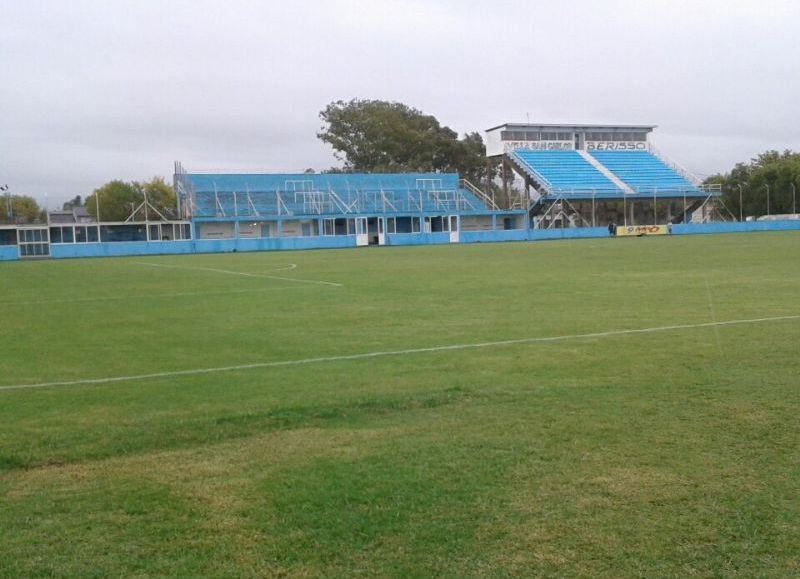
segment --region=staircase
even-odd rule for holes
[[[585,150],[577,150],[578,153],[589,163],[593,166],[607,178],[611,181],[625,193],[630,194],[634,193],[633,189],[620,179]]]
[[[506,156],[506,157],[520,175],[527,175],[535,182],[538,190],[547,194],[549,194],[553,187],[552,186],[549,181],[540,174],[532,169],[528,164],[519,159],[514,151],[509,151]]]

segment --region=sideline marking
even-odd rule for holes
[[[291,263],[286,267],[277,268],[267,271],[282,271],[293,270],[297,268],[297,264]]]
[[[713,301],[711,289],[707,276],[705,280],[705,285],[707,290],[707,294],[710,313],[712,322],[716,322],[716,312]],[[719,329],[717,326],[714,326],[715,343],[720,357],[724,356],[720,338]]]
[[[265,362],[219,367],[160,372],[147,374],[89,379],[0,386],[0,391],[24,389],[100,384],[170,377],[197,375],[255,369],[355,360],[433,352],[472,349],[532,343],[542,343],[663,332],[677,330],[727,326],[791,320],[800,320],[800,315],[788,315],[784,316],[744,319],[693,324],[670,325],[645,328],[544,337],[533,337],[498,341],[448,345],[398,350],[368,352],[356,354],[318,357],[290,360]]]
[[[163,298],[201,296],[207,296],[246,293],[259,293],[271,291],[294,289],[294,286],[277,286],[273,287],[231,290],[207,291],[203,292],[180,292],[153,294],[143,294],[124,296],[106,296],[75,298],[63,298],[36,300],[13,302],[0,302],[0,307],[13,306],[36,305],[83,302],[114,301],[134,300]]]
[[[149,262],[134,262],[134,264],[152,267],[156,267],[170,269],[176,269],[202,271],[227,274],[270,279],[300,283],[323,285],[338,287],[343,287],[343,284],[328,281],[301,279],[258,273],[250,273],[206,267],[180,266],[153,263]]]

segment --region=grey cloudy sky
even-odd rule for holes
[[[799,0],[719,1],[645,0],[426,0],[230,1],[109,0],[0,0],[0,184],[8,183],[14,193],[31,194],[52,207],[75,194],[85,195],[108,180],[171,177],[173,160],[181,160],[189,171],[289,172],[335,165],[331,151],[316,139],[320,111],[329,101],[359,97],[401,101],[425,111],[459,132],[482,130],[506,122],[598,122],[659,124],[653,140],[659,148],[692,171],[701,175],[723,170],[768,148],[800,150],[800,4]]]

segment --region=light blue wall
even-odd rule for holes
[[[0,248],[0,261],[9,260],[14,260],[18,259],[18,247],[15,245],[2,245]]]
[[[460,242],[465,243],[496,242],[513,241],[525,241],[529,239],[529,231],[522,229],[514,230],[480,231],[462,231],[459,236]]]
[[[407,245],[419,245],[446,244],[450,243],[449,232],[436,232],[434,233],[411,233],[403,234],[399,233],[386,235],[386,245],[394,246]]]
[[[51,244],[51,257],[62,258],[175,254],[237,252],[276,250],[288,250],[355,247],[355,236],[329,236],[323,237],[269,238],[237,239],[154,242],[132,242],[69,244]],[[16,246],[13,253],[16,257]]]
[[[128,242],[68,244],[54,244],[49,247],[53,258],[65,258],[177,254],[316,249],[321,248],[343,248],[356,246],[355,236],[320,236],[314,237],[226,239],[219,240]],[[609,237],[606,227],[584,228],[543,230],[509,230],[460,232],[460,243],[466,243]],[[694,224],[675,224],[672,229],[673,234],[679,235],[765,231],[800,230],[800,220],[770,221]],[[412,245],[450,244],[449,232],[432,233],[386,234],[386,244],[391,246]],[[18,260],[18,249],[16,245],[0,246],[0,261]]]
[[[723,223],[691,224],[678,224],[674,225],[672,230],[673,234],[698,234],[721,233],[739,232],[772,231],[800,230],[800,220],[784,220],[780,221],[758,221]]]
[[[291,250],[356,247],[355,236],[316,236],[311,237],[261,238],[248,238],[215,240],[205,239],[195,241],[196,250],[199,253],[264,251],[269,250]]]
[[[555,229],[544,230],[546,229],[531,229],[529,232],[529,240],[535,240],[562,239],[585,238],[609,237],[609,233],[607,227],[587,227],[585,228]]]
[[[51,244],[50,251],[52,258],[100,257],[169,254],[187,254],[194,253],[194,241],[173,241],[167,242],[155,241],[143,242],[116,242],[94,243],[60,244]]]

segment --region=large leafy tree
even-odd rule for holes
[[[171,219],[175,217],[175,194],[173,188],[160,177],[155,177],[149,181],[128,183],[120,180],[111,181],[98,188],[86,198],[85,203],[87,210],[93,217],[97,218],[97,207],[99,203],[100,221],[123,221],[129,218],[135,210],[134,220],[142,222],[145,218],[145,208],[140,208],[146,196],[149,204],[165,217]],[[147,217],[152,220],[160,220],[158,214],[148,208]]]
[[[34,198],[26,195],[13,195],[7,194],[0,197],[0,223],[11,224],[11,223],[24,224],[46,219],[43,211]]]
[[[348,102],[338,101],[330,103],[319,115],[324,124],[317,136],[333,147],[336,158],[344,163],[342,170],[349,172],[459,172],[461,176],[480,184],[489,178],[483,141],[479,133],[469,133],[460,139],[458,133],[440,123],[435,117],[398,102],[354,99]]]
[[[737,163],[729,173],[709,176],[705,181],[706,184],[722,184],[723,201],[735,216],[756,216],[769,214],[786,214],[796,212],[800,199],[800,154],[787,150],[782,153],[772,150],[763,153],[752,159],[747,163]]]

